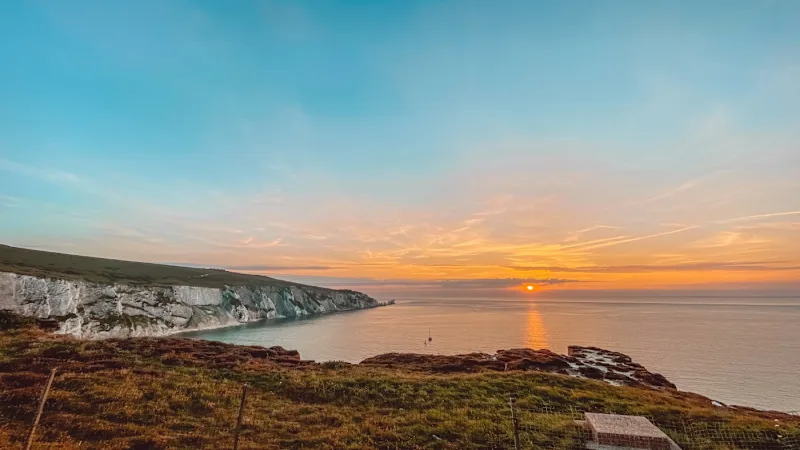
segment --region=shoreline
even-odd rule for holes
[[[387,306],[391,306],[391,304],[377,304],[379,305],[361,308],[353,308],[341,310],[330,311],[293,317],[260,318],[254,321],[233,323],[229,325],[221,325],[195,329],[176,331],[162,335],[156,336],[131,336],[131,338],[142,337],[167,337],[171,336],[178,337],[182,337],[181,335],[211,331],[228,329],[233,330],[251,326],[256,327],[260,325],[267,325],[274,322],[285,322],[309,320],[341,314],[359,312]]]
[[[627,368],[638,366],[625,355],[588,347],[571,347],[569,356],[528,349],[501,350],[496,353],[447,356],[408,354],[384,354],[356,363],[302,361],[300,353],[278,347],[235,345],[199,339],[147,337],[89,341],[49,333],[40,328],[48,322],[2,313],[0,317],[0,413],[7,419],[0,428],[0,447],[21,448],[39,404],[43,404],[43,432],[36,435],[39,444],[60,448],[124,449],[135,448],[229,448],[238,429],[237,416],[247,422],[240,436],[245,448],[457,448],[462,449],[513,448],[513,424],[508,412],[511,401],[522,423],[520,433],[530,447],[563,450],[584,447],[584,435],[574,421],[587,412],[644,416],[685,448],[730,449],[730,439],[740,437],[759,448],[795,449],[800,440],[800,417],[778,412],[736,407],[721,408],[705,396],[644,383],[621,386],[560,373],[573,369],[574,359],[604,361]],[[40,402],[49,378],[53,382],[46,402]]]
[[[313,318],[327,316],[344,313],[349,313],[373,309],[386,306],[390,306],[390,304],[379,304],[362,308],[353,308],[331,311],[325,311],[317,313],[293,317],[260,318],[256,320],[245,322],[233,322],[225,324],[217,324],[202,328],[182,329],[177,330],[171,329],[162,333],[131,334],[123,336],[121,335],[106,335],[82,336],[73,334],[67,331],[57,330],[52,333],[61,336],[66,336],[81,340],[90,341],[97,341],[109,339],[127,339],[181,337],[181,335],[227,329],[235,329],[243,327],[261,325],[274,321],[308,320]],[[50,318],[34,318],[38,320],[50,320]]]

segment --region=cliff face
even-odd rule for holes
[[[10,310],[22,315],[56,319],[59,324],[59,332],[85,338],[94,338],[165,335],[183,331],[213,328],[240,324],[262,319],[289,318],[338,311],[367,308],[377,306],[376,300],[364,294],[351,291],[341,291],[297,285],[243,285],[220,288],[188,286],[142,286],[40,277],[4,272],[0,272],[0,310]]]

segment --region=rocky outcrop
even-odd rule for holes
[[[492,371],[535,371],[557,373],[577,377],[601,380],[613,385],[644,386],[659,388],[676,389],[675,385],[659,374],[650,372],[639,364],[633,362],[627,355],[594,347],[569,346],[569,355],[561,355],[548,350],[521,349],[499,350],[493,355],[482,353],[474,353],[458,355],[441,355],[390,353],[369,358],[359,363],[363,365],[442,373]]]
[[[58,332],[85,338],[95,338],[169,335],[177,332],[230,326],[264,319],[291,318],[337,311],[367,308],[378,306],[378,301],[364,294],[352,291],[326,289],[300,285],[280,285],[226,286],[222,288],[187,286],[143,286],[123,284],[110,284],[22,275],[0,271],[0,310],[8,310],[25,316],[52,319],[58,322]]]
[[[630,357],[624,354],[594,347],[568,346],[568,355],[579,362],[578,370],[586,377],[605,380],[613,384],[623,384],[627,385],[642,384],[650,386],[676,389],[675,385],[666,379],[663,375],[649,372],[645,367],[632,361]]]

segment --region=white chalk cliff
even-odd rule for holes
[[[121,284],[109,284],[53,278],[45,278],[0,271],[0,310],[11,310],[23,315],[56,319],[60,324],[59,332],[85,338],[94,338],[167,335],[178,332],[230,326],[264,319],[291,318],[330,312],[374,307],[379,305],[375,299],[359,292],[334,290],[301,285],[289,286],[227,286],[223,288],[184,286],[156,287]]]

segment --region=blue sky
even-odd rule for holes
[[[416,286],[426,279],[510,287],[529,282],[547,286],[674,287],[697,283],[782,283],[797,279],[800,262],[800,26],[800,3],[793,1],[656,2],[412,1],[159,1],[111,2],[105,1],[5,1],[0,6],[0,236],[8,244],[111,257],[225,266],[264,266],[269,274],[330,284]]]

